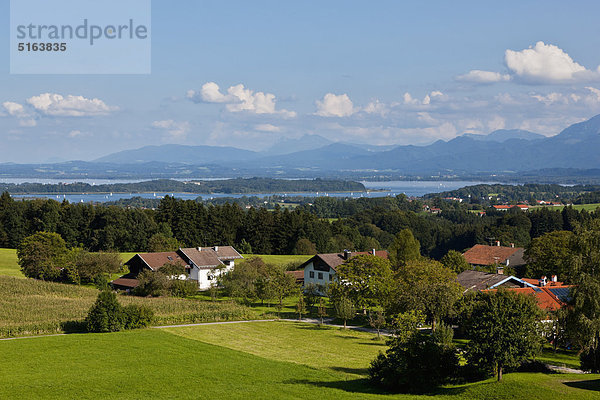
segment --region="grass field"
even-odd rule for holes
[[[244,258],[255,257],[259,257],[263,259],[267,263],[286,266],[287,265],[293,263],[298,265],[303,263],[312,257],[311,255],[269,255],[247,254],[243,254]]]
[[[21,273],[19,265],[17,263],[17,259],[16,250],[12,249],[8,249],[0,248],[0,275],[9,276],[19,277],[24,278],[23,274]]]
[[[20,268],[17,262],[18,261],[15,249],[10,249],[0,248],[0,276],[12,276],[17,277],[24,278],[23,274],[21,273]],[[125,262],[127,261],[137,253],[127,252],[125,253],[120,253],[121,259]],[[119,276],[122,274],[114,274]]]
[[[448,399],[598,399],[600,387],[600,375],[577,375],[520,373],[506,374],[502,383],[491,380],[464,385],[444,387],[424,396],[389,394],[380,392],[369,386],[363,374],[364,368],[381,348],[380,344],[370,340],[371,335],[345,332],[333,329],[319,329],[309,325],[277,322],[267,323],[253,323],[205,326],[162,330],[150,329],[109,334],[77,334],[0,342],[3,361],[0,365],[0,387],[2,399],[38,398],[43,399],[73,398],[190,399],[385,399],[428,399],[435,395]],[[258,342],[253,338],[267,336]],[[322,351],[309,350],[311,346]]]
[[[599,206],[600,208],[600,203],[595,203],[597,204],[584,204],[572,205],[573,209],[578,210],[595,211]],[[565,207],[563,206],[553,206],[551,207],[546,207],[552,210],[556,210],[561,211]],[[531,208],[534,209],[545,207],[543,206],[535,206]]]
[[[58,333],[65,331],[81,329],[78,322],[84,319],[89,309],[96,299],[99,290],[93,288],[64,284],[0,276],[0,337]],[[179,324],[231,320],[241,320],[257,318],[258,313],[250,308],[228,302],[209,302],[165,297],[161,298],[145,298],[130,296],[119,296],[119,301],[124,305],[134,303],[148,306],[154,311],[157,325]]]

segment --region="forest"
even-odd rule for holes
[[[339,180],[315,179],[291,180],[267,178],[238,178],[206,181],[190,181],[186,182],[174,180],[164,179],[132,183],[121,183],[93,185],[81,182],[52,184],[32,183],[13,184],[9,183],[0,183],[0,191],[7,191],[13,194],[70,193],[112,193],[171,192],[200,193],[258,193],[289,192],[328,192],[351,191],[366,191],[364,185],[358,182]]]
[[[176,239],[181,246],[233,245],[243,253],[268,254],[302,254],[307,240],[315,245],[308,247],[319,252],[336,252],[348,249],[363,251],[374,248],[385,249],[391,245],[396,234],[404,229],[410,229],[420,244],[421,254],[438,260],[450,250],[462,251],[478,243],[485,244],[498,240],[505,244],[513,243],[517,246],[527,246],[531,240],[546,233],[560,230],[573,231],[577,225],[600,217],[600,212],[577,211],[570,207],[557,211],[546,207],[526,212],[515,210],[498,212],[488,208],[484,217],[469,211],[467,204],[434,200],[443,211],[439,214],[423,213],[421,201],[408,199],[404,196],[365,199],[340,199],[324,197],[314,199],[313,203],[300,206],[293,210],[277,207],[272,210],[261,207],[244,207],[231,203],[208,205],[192,200],[181,200],[166,196],[155,210],[63,202],[42,199],[17,201],[6,192],[0,196],[0,247],[17,248],[24,238],[36,232],[43,231],[60,233],[69,247],[81,247],[90,251],[148,251],[150,239],[155,235]]]

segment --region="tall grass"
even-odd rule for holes
[[[72,285],[11,277],[0,276],[0,337],[7,337],[80,331],[84,328],[82,322],[98,294],[96,289]],[[161,325],[249,319],[257,316],[250,308],[232,303],[224,302],[214,303],[194,300],[171,298],[141,298],[130,296],[119,296],[119,301],[124,305],[135,303],[148,306],[154,311],[156,318],[155,324]]]

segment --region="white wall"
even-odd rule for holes
[[[318,271],[314,269],[314,266],[312,262],[307,264],[304,270],[304,285],[313,284],[322,285],[326,286],[333,281],[332,275],[334,275],[333,271],[330,268],[329,272]],[[323,275],[319,278],[319,274]],[[313,277],[310,276],[312,272]]]

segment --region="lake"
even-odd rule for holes
[[[151,193],[120,193],[104,194],[100,193],[78,194],[51,194],[29,195],[14,195],[15,198],[46,198],[61,201],[66,200],[72,203],[102,202],[115,201],[121,199],[129,199],[134,197],[151,198],[161,198],[167,195],[182,199],[195,199],[199,197],[206,199],[228,197],[239,198],[245,196],[267,197],[271,195],[317,197],[321,196],[358,198],[363,197],[376,197],[395,196],[403,193],[409,196],[420,197],[429,193],[437,193],[452,190],[471,185],[490,183],[491,182],[447,181],[385,181],[379,182],[361,181],[368,190],[367,192],[338,192],[334,193],[320,192],[288,193],[229,194],[215,193],[206,194],[161,192]],[[95,184],[126,183],[138,182],[142,180],[125,181],[121,180],[72,180],[74,181]],[[44,183],[56,183],[65,182],[65,180],[39,179],[13,179],[11,183],[35,182]]]

